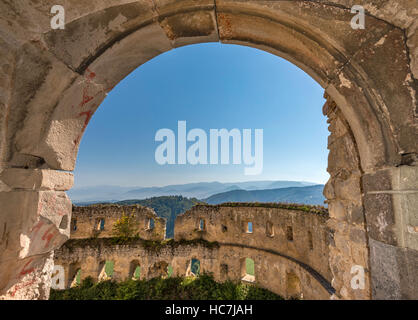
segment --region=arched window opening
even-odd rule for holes
[[[249,258],[245,258],[241,260],[241,280],[248,282],[255,282],[255,264],[253,259]]]
[[[140,279],[141,273],[141,268],[138,260],[133,260],[132,262],[131,260],[130,267],[129,278],[133,280],[137,280]]]

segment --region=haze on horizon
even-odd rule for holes
[[[260,50],[241,46],[215,43],[186,46],[162,54],[139,67],[113,89],[96,112],[88,126],[81,142],[75,170],[75,188],[94,186],[151,187],[203,182],[214,182],[229,183],[249,181],[301,181],[323,184],[330,178],[326,171],[328,154],[327,145],[328,134],[326,119],[322,114],[322,107],[324,103],[323,90],[313,79],[297,67],[283,59]],[[200,128],[208,133],[210,129],[264,129],[264,158],[263,173],[256,176],[244,175],[244,165],[158,165],[154,158],[155,150],[160,143],[154,140],[155,134],[161,127],[177,131],[177,121],[187,120],[187,129]]]

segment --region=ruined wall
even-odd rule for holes
[[[71,217],[71,204],[65,193],[71,186],[72,174],[80,140],[94,112],[111,89],[134,69],[159,54],[183,45],[216,41],[251,46],[280,56],[300,67],[317,81],[337,104],[352,136],[351,143],[347,135],[330,147],[330,172],[332,176],[327,192],[330,197],[331,229],[335,231],[335,242],[331,243],[330,262],[338,297],[346,298],[409,299],[418,297],[418,229],[417,205],[418,201],[417,76],[418,11],[416,1],[389,0],[385,1],[351,0],[311,1],[211,0],[138,0],[134,1],[116,0],[102,1],[56,0],[66,8],[66,30],[51,30],[51,2],[47,0],[33,1],[0,1],[0,50],[2,58],[0,69],[0,298],[42,299],[48,297],[48,277],[52,251],[69,237],[69,224],[64,222]],[[361,294],[346,287],[353,261],[368,260],[364,270],[370,275],[370,287]],[[361,178],[355,166],[341,171],[333,164],[349,150],[350,144],[357,147]],[[353,16],[350,10],[353,4],[364,4],[366,28],[354,30],[349,24]],[[353,220],[361,209],[364,214],[365,228]],[[349,199],[340,199],[338,194],[351,188]],[[370,255],[364,259],[364,243],[368,244]],[[351,196],[361,193],[361,206],[358,198],[351,201]],[[347,239],[363,239],[358,242],[347,244]]]
[[[64,281],[53,275],[52,282],[53,287],[62,289],[70,286],[74,280],[77,270],[81,270],[81,280],[89,276],[97,280],[102,275],[105,261],[112,261],[114,265],[113,279],[119,281],[132,278],[132,266],[136,263],[141,267],[141,279],[147,279],[158,276],[167,276],[168,265],[172,267],[174,276],[191,275],[191,259],[199,259],[201,272],[212,272],[216,281],[233,280],[255,283],[280,295],[286,297],[296,294],[306,299],[328,299],[334,291],[330,283],[331,275],[328,265],[328,231],[326,227],[327,210],[322,207],[299,206],[293,205],[294,210],[277,207],[255,207],[243,204],[236,204],[232,206],[221,206],[199,205],[177,217],[175,225],[175,240],[152,242],[142,239],[133,239],[124,244],[115,244],[114,239],[104,237],[112,234],[107,232],[91,239],[92,228],[99,217],[106,217],[106,225],[111,229],[111,224],[124,213],[136,210],[139,219],[156,215],[153,211],[140,206],[98,206],[76,207],[73,217],[77,219],[77,230],[72,232],[73,239],[69,241],[60,249],[55,252],[55,271],[63,267]],[[255,278],[247,279],[243,270],[246,257],[252,259],[254,263]],[[297,282],[298,292],[288,282],[290,278]],[[251,220],[252,233],[246,229]]]
[[[138,226],[137,232],[140,238],[144,239],[161,240],[165,239],[166,222],[164,218],[158,217],[153,209],[138,205],[133,205],[125,206],[109,204],[103,205],[93,205],[84,207],[80,206],[73,206],[73,210],[71,222],[71,238],[74,239],[97,237],[101,238],[114,236],[112,230],[114,223],[124,215],[134,215]],[[154,224],[153,227],[150,223],[151,218]]]
[[[250,258],[254,260],[255,278],[253,283],[270,290],[284,297],[289,297],[295,295],[288,283],[288,274],[294,274],[300,283],[300,293],[304,299],[329,299],[332,293],[329,284],[320,281],[316,274],[310,272],[302,265],[276,254],[243,247],[217,245],[205,242],[184,241],[180,243],[171,240],[157,248],[153,246],[148,246],[141,241],[123,245],[117,245],[106,243],[106,238],[81,242],[77,240],[71,240],[55,253],[55,271],[63,267],[64,277],[64,283],[57,282],[58,277],[52,277],[52,287],[61,289],[70,287],[77,269],[81,269],[81,280],[89,276],[97,281],[102,270],[104,261],[111,261],[115,264],[112,279],[120,281],[132,278],[132,262],[140,266],[140,279],[148,279],[159,276],[168,277],[168,266],[172,267],[172,276],[190,276],[191,259],[198,259],[200,263],[200,272],[212,273],[216,281],[234,280],[239,282],[243,278],[242,271],[243,258]]]
[[[204,205],[196,206],[176,218],[174,233],[175,240],[200,238],[210,241],[217,241],[222,244],[237,244],[258,249],[271,250],[293,258],[310,266],[331,282],[331,274],[328,261],[328,240],[329,234],[326,224],[328,217],[327,210],[323,209],[315,209],[309,206],[305,206],[305,210],[313,210],[308,211],[270,207],[263,207],[262,203],[258,207],[242,204],[225,204],[216,206]],[[252,222],[252,232],[248,232],[248,222]],[[200,229],[201,218],[204,222],[204,229]]]
[[[333,277],[332,285],[340,293],[343,298],[352,299],[366,299],[371,296],[369,257],[365,219],[361,188],[361,177],[362,173],[357,146],[352,133],[343,115],[336,105],[326,94],[325,96],[328,100],[323,109],[323,113],[328,117],[330,135],[328,139],[329,158],[327,170],[331,176],[324,189],[324,194],[329,205],[330,218],[328,224],[330,231],[330,259],[329,263]],[[352,274],[351,269],[356,266],[360,266],[364,271],[365,285],[363,289],[353,289],[351,285]]]

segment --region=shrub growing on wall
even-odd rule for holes
[[[134,214],[128,215],[127,216],[124,212],[123,215],[118,219],[117,220],[113,226],[112,231],[113,236],[117,238],[126,239],[134,237],[138,237],[138,231],[139,225],[137,220]]]

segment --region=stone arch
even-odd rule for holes
[[[82,274],[81,264],[76,262],[77,263],[72,263],[69,265],[68,276],[68,282],[67,284],[68,288],[73,287],[80,284],[81,280],[81,272]]]
[[[345,126],[347,131],[338,150],[346,151],[358,161],[357,168],[347,171],[331,167],[331,179],[325,194],[333,202],[330,206],[332,231],[330,263],[338,298],[417,298],[417,274],[407,266],[418,261],[417,221],[412,215],[417,198],[417,152],[416,87],[417,81],[416,56],[407,49],[408,34],[414,34],[412,13],[399,20],[388,8],[396,7],[408,13],[408,7],[393,0],[378,8],[369,5],[365,30],[351,30],[349,23],[352,17],[349,9],[336,0],[323,3],[308,1],[259,1],[215,0],[150,2],[143,0],[127,3],[121,0],[104,2],[97,0],[87,4],[75,1],[68,8],[66,30],[49,30],[49,2],[42,2],[35,7],[28,6],[25,11],[15,10],[14,4],[2,4],[1,17],[9,24],[1,27],[4,34],[13,36],[0,38],[0,49],[8,63],[2,70],[4,80],[0,85],[0,107],[2,111],[0,134],[0,196],[2,237],[9,237],[7,250],[2,250],[0,273],[0,293],[8,294],[9,290],[21,282],[29,257],[36,266],[31,272],[40,272],[50,259],[49,252],[64,242],[69,235],[69,226],[64,230],[59,228],[62,215],[71,213],[71,204],[64,191],[71,188],[74,165],[80,140],[89,120],[108,92],[130,72],[156,55],[180,46],[196,43],[216,41],[251,46],[281,56],[298,66],[310,75],[325,89],[329,103],[324,113],[333,113],[330,129],[335,138],[340,138],[338,129]],[[347,284],[351,266],[356,261],[360,261],[369,272],[368,290],[353,292]],[[55,239],[44,246],[43,237],[31,232],[41,222],[51,225],[48,238]],[[20,247],[20,234],[32,239],[24,249]],[[351,238],[360,239],[349,248],[343,242]],[[356,203],[346,198],[352,195],[361,198]],[[383,269],[389,264],[395,269],[389,274]],[[43,285],[42,279],[33,283],[34,288]]]
[[[129,279],[133,279],[137,280],[140,279],[141,273],[141,269],[140,271],[141,266],[139,261],[137,260],[133,260],[130,262],[129,271]]]
[[[255,272],[255,262],[252,258],[246,257],[245,258],[241,258],[240,262],[241,272],[241,280],[248,282],[254,282],[256,281]]]
[[[187,266],[186,275],[187,276],[199,276],[202,272],[202,267],[201,262],[198,258],[194,257],[192,257],[189,261]]]

